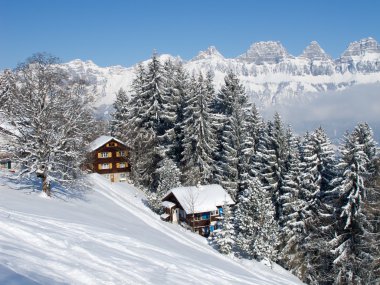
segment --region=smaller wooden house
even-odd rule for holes
[[[129,162],[129,150],[125,143],[111,136],[101,136],[90,144],[88,148],[89,153],[89,169],[100,174],[105,176],[112,182],[119,182],[126,181],[131,169]]]
[[[173,189],[166,193],[162,200],[162,205],[165,209],[165,213],[161,215],[161,219],[175,223],[184,223],[202,236],[209,236],[212,232],[218,228],[218,223],[223,213],[223,205],[226,204],[231,206],[235,204],[229,194],[219,185],[214,184],[212,185],[205,185],[186,187],[178,187]]]

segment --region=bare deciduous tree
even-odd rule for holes
[[[85,156],[86,140],[90,137],[94,123],[90,103],[91,99],[87,92],[87,87],[83,81],[70,79],[67,73],[61,69],[56,58],[42,53],[34,55],[16,68],[11,75],[4,77],[6,88],[3,95],[7,97],[7,108],[0,108],[6,116],[6,122],[11,127],[10,138],[11,146],[10,148],[21,167],[20,175],[36,175],[41,178],[43,191],[50,196],[50,182],[55,181],[61,183],[72,181],[79,177],[81,164]]]

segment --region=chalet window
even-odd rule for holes
[[[100,155],[101,158],[105,158],[112,157],[112,153],[110,152],[101,152]]]
[[[127,164],[126,166],[126,163],[122,162],[123,163],[117,163],[117,168],[126,168]]]
[[[111,142],[107,144],[107,147],[116,147],[117,145],[117,143],[113,142]]]
[[[126,156],[126,152],[124,151],[118,151],[117,154],[119,157],[125,157]]]
[[[210,213],[202,213],[202,220],[206,220],[210,219]]]
[[[126,173],[120,173],[120,181],[125,181],[126,179]]]
[[[195,214],[194,217],[195,222],[196,221],[200,220],[200,215],[199,214]]]
[[[98,169],[101,170],[108,169],[112,169],[112,163],[101,163],[103,164],[98,164]]]
[[[180,209],[180,218],[181,216],[184,220],[186,217],[186,212],[184,210]]]

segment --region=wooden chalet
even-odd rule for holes
[[[89,160],[89,168],[93,171],[105,176],[112,182],[119,182],[126,181],[131,169],[130,166],[128,156],[129,158],[129,150],[125,143],[113,137],[109,136],[101,136],[92,142],[89,146],[90,157]]]
[[[180,187],[172,189],[163,197],[162,204],[166,212],[160,216],[162,219],[174,223],[183,223],[203,236],[209,236],[214,230],[218,229],[219,222],[223,214],[223,204],[231,205],[235,204],[229,194],[219,185],[213,184],[215,185],[206,185],[186,187]]]

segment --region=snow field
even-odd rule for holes
[[[297,278],[285,271],[275,267],[275,271],[259,263],[248,261],[238,262],[217,252],[210,247],[205,239],[178,226],[160,221],[159,216],[151,212],[143,203],[144,195],[139,190],[128,184],[112,184],[97,174],[87,177],[92,189],[87,194],[85,199],[73,199],[65,200],[56,198],[46,199],[22,185],[12,184],[0,177],[0,284],[159,284],[300,284]]]

